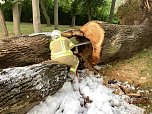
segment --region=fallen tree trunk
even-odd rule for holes
[[[105,34],[104,41],[101,47],[102,49],[101,53],[100,54],[100,63],[104,63],[110,61],[110,60],[119,59],[130,58],[132,54],[149,46],[152,45],[152,24],[147,20],[146,20],[140,25],[136,25],[132,26],[128,25],[123,25],[105,24],[107,23],[103,24],[103,23],[99,21],[94,21],[98,24],[105,30]],[[86,64],[86,66],[91,66],[87,63],[90,63],[90,59],[92,51],[91,51],[93,46],[86,46],[81,49],[81,55],[84,60],[85,60]],[[62,32],[63,36],[71,37],[74,36],[82,36],[82,32],[80,27],[80,30],[70,30],[63,33]],[[90,37],[92,38],[86,38],[89,39],[90,41],[95,37]],[[85,32],[88,32],[92,33],[88,30],[88,31]],[[81,40],[82,37],[78,39]],[[89,25],[88,24],[88,28],[89,30]],[[91,33],[90,36],[92,36]],[[84,32],[83,34],[85,34]],[[83,29],[83,26],[82,27]]]
[[[104,28],[106,30],[105,37],[105,43],[103,47],[102,54],[102,58],[100,59],[104,62],[115,59],[120,58],[124,59],[125,58],[130,58],[132,54],[149,46],[152,45],[152,30],[149,28],[152,28],[152,24],[148,22],[150,21],[145,20],[141,25],[132,26],[126,25],[118,25],[120,26],[112,25],[105,25]],[[100,22],[99,23],[100,25]]]
[[[50,58],[50,52],[48,46],[49,48],[49,39],[44,35],[30,36],[26,35],[26,36],[15,37],[6,39],[0,39],[0,69],[16,66],[24,66],[33,64],[42,62]]]
[[[0,71],[0,113],[3,114],[23,114],[27,112],[30,109],[41,101],[43,101],[46,97],[46,96],[54,94],[58,90],[61,88],[65,81],[65,77],[67,76],[67,66],[63,65],[49,64],[37,64],[35,65],[23,67],[10,68],[6,69]]]
[[[102,58],[98,58],[96,59],[100,59],[99,63],[106,62],[116,59],[122,59],[131,57],[131,55],[135,52],[151,45],[152,45],[152,25],[149,21],[145,21],[143,24],[139,25],[129,26],[131,25],[118,25],[103,23],[99,21],[93,21],[93,22],[98,24],[99,25],[103,28],[105,32],[105,36],[103,40],[104,40],[100,50],[102,50],[101,51],[100,56]],[[18,37],[7,39],[0,39],[0,68],[5,68],[13,66],[25,66],[30,64],[39,63],[46,60],[50,58],[49,44],[49,40],[46,36],[42,35],[38,35],[40,36],[26,36]],[[90,45],[88,46],[84,46],[80,47],[81,55],[81,56],[86,63],[90,63],[92,61],[90,58],[92,55],[92,47],[94,47]],[[85,35],[86,34],[81,31],[81,28],[77,30],[70,30],[62,33],[63,36],[72,37],[72,36],[81,37],[78,39],[86,39]],[[86,38],[88,39],[92,42],[93,37],[89,37],[91,38]],[[89,33],[89,26],[87,27],[88,31],[84,31]],[[89,35],[92,36],[93,33]],[[96,52],[100,52],[100,51],[96,51]]]

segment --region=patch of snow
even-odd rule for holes
[[[99,71],[100,69],[101,71],[102,67],[98,65],[95,65],[94,68]]]
[[[79,82],[78,86],[77,84],[78,90],[75,90],[73,83],[69,82],[65,82],[64,86],[55,94],[51,96],[48,96],[44,102],[42,102],[31,109],[27,114],[144,114],[144,110],[134,105],[127,102],[129,98],[128,96],[124,95],[119,95],[113,94],[113,90],[109,88],[102,84],[102,78],[97,78],[97,76],[87,70],[84,70],[79,74],[84,77],[80,77]],[[87,77],[86,76],[85,78],[86,74],[88,74]]]
[[[33,33],[28,35],[31,36],[35,36],[40,35],[44,35],[48,37],[51,37],[52,32],[43,32],[39,33]]]
[[[37,64],[33,65],[24,67],[18,67],[3,69],[0,73],[0,81],[2,81],[4,83],[8,81],[8,83],[9,81],[11,86],[11,84],[15,84],[15,85],[19,83],[15,83],[19,81],[19,80],[23,80],[33,76],[34,75],[36,76],[34,80],[33,78],[33,85],[35,88],[36,89],[41,89],[41,91],[45,91],[45,89],[47,89],[42,87],[46,84],[47,85],[49,85],[49,81],[44,81],[43,82],[42,77],[39,73],[41,72],[41,69],[38,67],[42,64]],[[36,70],[36,73],[33,69],[33,66]]]
[[[44,85],[41,83],[39,83],[35,88],[40,90]]]
[[[33,67],[40,66],[40,64],[35,64],[35,65],[31,66],[21,67],[10,68],[4,69],[0,72],[0,81],[3,81],[13,79],[12,81],[16,81],[22,79],[26,76],[36,75],[33,73],[36,73],[38,76],[39,72],[35,72],[32,70],[32,67],[35,66]]]

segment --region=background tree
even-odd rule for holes
[[[85,8],[83,9],[87,12],[88,16],[88,21],[91,21],[93,16],[97,14],[97,11],[98,7],[104,6],[102,5],[107,1],[105,0],[80,0],[82,5],[84,6],[81,6]]]
[[[72,18],[71,21],[71,27],[74,27],[75,25],[76,17],[78,10],[78,5],[77,0],[74,0],[71,5],[71,14]]]
[[[87,0],[59,0],[58,3],[59,1],[58,11],[59,15],[58,22],[63,25],[71,25],[71,17],[73,21],[77,25],[82,25],[87,22],[88,22],[88,13],[85,12],[89,12],[87,10]],[[109,12],[110,8],[111,0],[94,0],[92,1],[91,2],[91,17],[93,20],[97,20],[108,21]],[[25,22],[32,23],[33,19],[32,21],[32,0],[24,0],[21,5],[22,7],[22,11],[21,22]],[[50,17],[50,23],[53,24],[54,24],[54,0],[43,0],[44,5],[49,17]],[[12,3],[11,5],[8,1],[3,7],[3,11],[6,21],[11,21],[13,20],[12,15]],[[41,11],[41,23],[46,23],[46,19],[44,17],[42,9]],[[76,18],[80,20],[77,21]],[[75,19],[76,21],[74,21]]]
[[[2,4],[6,3],[4,1],[0,1],[0,22],[2,30],[2,32],[5,38],[6,37],[8,36],[8,32],[5,20],[2,9]]]
[[[112,0],[110,12],[109,17],[109,23],[112,23],[113,16],[114,14],[115,4],[116,0]]]
[[[41,24],[40,19],[40,15],[39,4],[39,0],[32,0],[32,4],[33,18],[33,22],[34,32],[36,33],[40,33],[41,31],[40,26]]]
[[[20,25],[20,15],[19,6],[19,2],[22,2],[19,0],[14,0],[12,3],[13,19],[13,31],[15,35],[17,35],[21,34]]]
[[[91,21],[92,20],[92,16],[91,11],[92,13],[91,6],[91,0],[87,0],[87,9],[88,13],[87,11],[88,15],[88,21]]]
[[[46,20],[47,26],[48,26],[52,25],[50,23],[50,18],[47,12],[47,8],[46,10],[45,6],[44,2],[45,3],[49,0],[40,0],[40,5],[44,16]]]
[[[76,15],[79,14],[80,14],[80,10],[82,9],[80,6],[80,1],[78,0],[60,0],[59,3],[59,7],[62,7],[62,10],[66,13],[72,14],[70,15],[71,17],[71,27],[74,27],[76,22]]]
[[[20,22],[21,20],[21,16],[23,3],[24,0],[20,1],[22,2],[19,2],[18,6],[19,12]]]
[[[58,30],[58,0],[54,0],[54,29],[57,30]]]

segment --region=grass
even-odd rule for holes
[[[22,34],[30,34],[34,32],[33,28],[33,24],[31,23],[21,23],[20,26]],[[41,24],[41,28],[42,32],[50,32],[54,30],[54,25],[49,26],[49,27],[45,25],[47,24]],[[11,36],[13,33],[13,22],[6,22],[8,31]],[[68,25],[59,25],[59,29],[60,31],[64,31],[69,29],[72,28]],[[2,37],[2,33],[0,32],[0,37]],[[1,27],[0,26],[0,31],[1,31]]]
[[[120,79],[124,81],[133,80],[133,82],[138,82],[137,84],[141,85],[138,88],[142,90],[148,90],[149,92],[144,94],[143,97],[144,98],[148,98],[148,102],[142,103],[137,105],[146,109],[148,113],[149,112],[152,112],[152,46],[148,47],[150,48],[145,48],[145,49],[133,55],[131,58],[123,60],[118,61],[114,61],[110,63],[110,66],[112,67],[107,68],[106,71],[111,78],[114,79]],[[116,73],[119,73],[120,76],[116,75]],[[125,76],[125,77],[122,76],[126,75]]]

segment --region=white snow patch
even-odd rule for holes
[[[36,75],[33,73],[36,73],[38,76],[39,72],[35,72],[31,69],[33,67],[31,66],[32,67],[27,66],[25,67],[19,67],[11,68],[3,69],[3,70],[0,75],[0,81],[4,81],[12,79],[15,81],[25,78],[25,76],[28,77],[26,76]],[[33,66],[40,66],[40,64],[36,64]],[[6,72],[8,73],[5,73]]]
[[[39,83],[38,86],[37,84],[35,88],[39,90],[44,86],[42,83]]]
[[[43,35],[51,37],[52,32],[43,32],[39,33],[34,33],[28,35],[31,36]]]
[[[99,71],[100,69],[101,71],[102,67],[98,65],[95,65],[94,68]]]
[[[74,90],[73,85],[71,82],[65,82],[64,86],[55,94],[51,96],[48,96],[44,102],[42,102],[38,105],[32,108],[27,114],[144,114],[144,110],[134,105],[128,103],[127,100],[130,97],[123,95],[116,95],[112,93],[113,91],[112,89],[105,87],[107,86],[102,85],[102,78],[97,78],[95,75],[94,77],[91,71],[91,74],[87,77],[80,78],[80,81],[78,86],[79,90],[77,91]],[[88,72],[87,70],[83,70],[82,73],[87,74]]]

